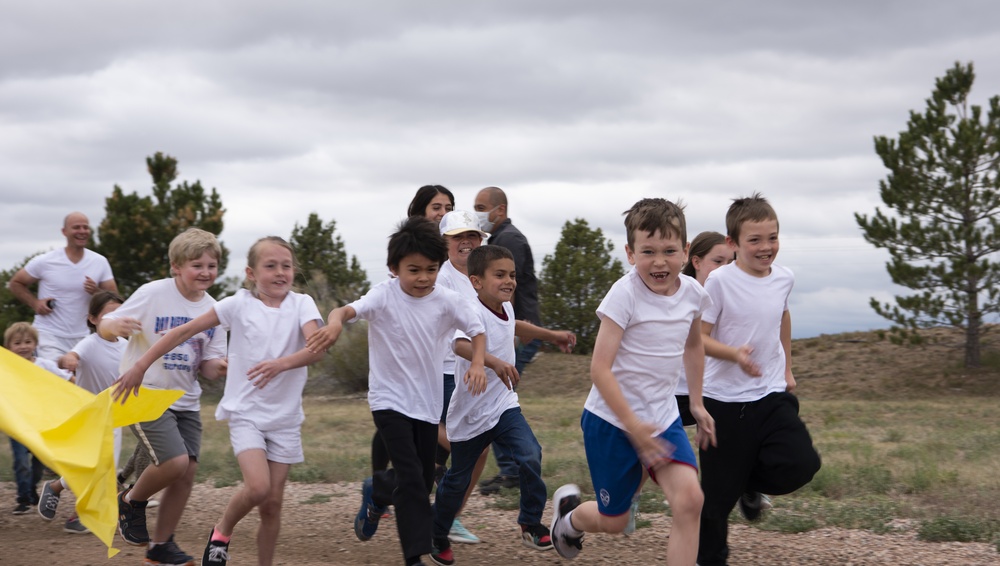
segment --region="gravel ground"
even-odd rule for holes
[[[921,543],[904,522],[902,531],[885,536],[863,531],[825,528],[800,534],[784,534],[762,531],[739,524],[732,527],[730,538],[732,564],[777,565],[981,565],[1000,564],[1000,554],[992,545],[979,543]],[[376,536],[364,544],[355,538],[351,525],[360,500],[360,483],[346,484],[288,484],[283,522],[276,563],[299,566],[402,564],[393,519],[384,519]],[[107,561],[104,546],[93,535],[75,535],[62,532],[62,523],[71,513],[72,497],[64,498],[56,521],[47,523],[36,513],[13,517],[14,485],[7,481],[0,486],[0,566],[141,564],[142,550],[124,545],[118,537],[115,543],[123,552]],[[539,552],[521,546],[515,511],[502,511],[489,506],[489,497],[474,496],[463,516],[463,523],[485,541],[477,545],[455,545],[456,564],[556,564],[564,561],[553,551]],[[582,553],[573,563],[584,565],[664,563],[670,520],[666,515],[642,515],[652,523],[650,527],[639,529],[634,536],[587,535]],[[216,488],[204,484],[196,486],[176,538],[180,546],[199,561],[207,535],[236,487]],[[238,526],[231,547],[231,566],[256,564],[256,554],[252,537],[258,520],[253,513]],[[150,512],[150,522],[155,521],[155,511]]]

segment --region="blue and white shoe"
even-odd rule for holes
[[[376,505],[373,500],[372,496],[373,492],[373,482],[371,476],[364,480],[362,487],[362,504],[354,521],[354,531],[359,540],[363,541],[367,541],[374,535],[377,530],[379,521],[385,509]]]
[[[481,542],[480,538],[469,531],[460,521],[457,517],[454,520],[448,535],[449,540],[454,543],[477,544]]]

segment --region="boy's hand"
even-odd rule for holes
[[[791,371],[786,371],[785,377],[786,385],[786,392],[792,393],[795,391],[797,383]]]
[[[334,319],[326,326],[318,330],[308,337],[306,343],[306,349],[314,353],[324,352],[335,343],[343,329],[342,321]]]
[[[113,386],[112,399],[115,401],[120,401],[123,406],[129,395],[133,394],[137,396],[144,376],[144,372],[139,370],[134,366],[127,370],[114,382]]]
[[[60,357],[57,362],[59,368],[63,369],[71,373],[75,374],[79,363],[79,357],[74,353],[70,352]]]
[[[97,283],[93,279],[86,275],[83,287],[85,291],[90,295],[92,295],[100,289]]]
[[[469,393],[474,396],[481,394],[486,390],[487,384],[487,379],[484,367],[481,365],[473,364],[466,373],[464,377],[464,381],[467,385]]]
[[[653,465],[657,460],[668,458],[673,454],[674,448],[671,444],[660,438],[652,435],[657,431],[656,425],[637,420],[631,425],[626,427],[626,433],[644,466],[648,467]]]
[[[566,353],[570,353],[575,345],[577,340],[575,334],[569,331],[557,331],[560,336],[554,343],[558,346],[561,352]]]
[[[695,440],[696,445],[702,450],[706,450],[709,446],[717,446],[717,443],[714,419],[703,406],[690,406],[691,415],[695,418],[697,425]]]
[[[508,390],[512,390],[519,382],[519,374],[514,365],[495,358],[495,362],[491,365],[487,364],[496,374],[503,383],[507,386]]]
[[[127,338],[142,332],[142,325],[140,321],[136,319],[127,317],[126,317],[110,321],[111,330],[114,335]]]
[[[737,362],[741,369],[747,374],[752,377],[760,377],[762,373],[758,364],[752,359],[751,355],[753,351],[752,347],[748,345],[744,345],[737,348]]]
[[[252,383],[255,388],[262,389],[276,376],[287,369],[280,360],[276,359],[259,362],[247,372],[247,377]]]

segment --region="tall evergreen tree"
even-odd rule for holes
[[[323,294],[331,298],[339,306],[352,301],[368,290],[369,284],[366,274],[356,256],[351,256],[349,261],[342,238],[336,234],[336,222],[332,220],[324,224],[317,213],[312,212],[304,226],[295,225],[289,241],[296,253],[299,269],[296,279],[299,286],[307,290],[315,299],[319,300],[318,292],[309,290],[318,285],[323,285],[328,288]]]
[[[624,268],[620,260],[612,258],[613,245],[610,240],[606,240],[600,228],[591,229],[586,220],[578,218],[571,222],[565,223],[553,254],[544,256],[539,286],[541,316],[547,327],[568,329],[577,335],[577,344],[573,351],[586,355],[592,352],[599,324],[595,311],[612,284],[624,274]]]
[[[881,136],[875,138],[875,149],[890,174],[879,183],[881,201],[895,213],[890,215],[877,208],[873,216],[854,214],[867,242],[889,251],[891,259],[886,265],[893,282],[918,292],[912,295],[895,297],[895,304],[880,303],[873,297],[870,304],[877,313],[893,322],[897,337],[919,336],[918,329],[941,325],[962,329],[965,334],[965,366],[980,366],[980,345],[984,319],[1000,311],[1000,266],[995,255],[1000,249],[1000,191],[1000,98],[990,97],[985,117],[981,106],[969,104],[969,96],[975,77],[972,63],[963,66],[957,62],[937,83],[923,113],[911,112],[907,127],[896,140]]]
[[[14,322],[31,322],[35,315],[33,309],[29,307],[16,298],[9,290],[8,285],[11,278],[21,269],[25,266],[30,259],[42,252],[40,252],[26,258],[8,270],[0,271],[0,333]]]
[[[187,181],[171,186],[177,177],[177,160],[160,152],[146,159],[148,171],[153,179],[152,196],[140,196],[135,192],[127,195],[117,184],[106,201],[105,216],[97,230],[98,245],[95,250],[106,256],[112,267],[120,291],[126,297],[144,283],[169,276],[168,248],[171,240],[189,227],[198,227],[218,236],[222,230],[225,210],[216,189],[207,194],[199,180],[190,185]],[[220,275],[224,272],[229,251],[223,244],[219,270]],[[208,291],[216,297],[220,294],[222,287],[218,284]]]

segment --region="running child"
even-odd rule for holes
[[[506,248],[488,245],[472,249],[467,262],[469,279],[478,296],[477,312],[486,330],[487,354],[487,385],[484,394],[472,395],[461,388],[455,388],[448,410],[447,427],[451,450],[452,463],[437,488],[434,507],[434,552],[430,558],[436,565],[449,566],[455,563],[449,540],[449,532],[456,514],[464,502],[477,463],[491,443],[502,444],[512,455],[520,472],[520,513],[518,519],[524,545],[535,550],[551,550],[552,544],[549,529],[541,523],[547,495],[546,487],[541,477],[541,448],[521,411],[513,386],[516,382],[514,336],[527,340],[538,339],[558,344],[563,351],[570,351],[576,340],[574,333],[546,329],[515,319],[511,302],[516,284],[513,255]],[[470,367],[471,343],[460,330],[454,340],[456,374],[464,373]]]
[[[13,468],[17,490],[16,505],[13,511],[14,515],[27,514],[39,501],[37,486],[42,476],[44,464],[39,460],[22,444],[11,437],[9,439],[13,456]],[[73,381],[72,376],[62,371],[54,361],[36,356],[39,340],[37,330],[28,322],[17,322],[9,326],[4,333],[4,347],[16,354],[42,368],[60,377]]]
[[[663,199],[642,199],[626,212],[627,260],[635,268],[616,282],[596,311],[601,320],[592,359],[591,373],[593,384],[581,421],[588,463],[597,501],[580,502],[580,488],[571,484],[560,487],[553,496],[552,541],[560,556],[572,559],[581,551],[584,532],[620,533],[627,525],[630,503],[646,472],[657,483],[672,507],[673,518],[666,560],[672,565],[694,565],[697,551],[699,519],[703,497],[698,483],[696,459],[682,425],[674,393],[682,366],[688,378],[692,413],[697,422],[696,444],[703,447],[715,442],[713,420],[702,404],[701,387],[704,353],[701,337],[701,313],[711,304],[705,291],[694,279],[680,274],[686,259],[686,226],[682,208]]]
[[[736,255],[735,262],[712,271],[704,286],[713,302],[704,315],[702,330],[707,356],[704,381],[704,405],[717,421],[718,447],[702,447],[700,454],[705,501],[702,511],[698,562],[703,566],[725,565],[728,557],[728,517],[736,503],[748,521],[759,520],[763,504],[761,493],[785,495],[807,484],[820,467],[820,460],[804,423],[800,420],[791,363],[791,321],[787,302],[795,280],[790,270],[774,262],[779,249],[779,227],[777,215],[766,199],[755,193],[751,197],[735,199],[726,214],[727,242]]]
[[[190,228],[173,239],[167,251],[173,277],[148,283],[136,290],[119,309],[105,315],[97,329],[103,338],[131,337],[120,366],[123,373],[115,383],[112,397],[123,402],[142,385],[158,389],[180,389],[185,394],[156,420],[134,424],[130,428],[139,441],[145,444],[153,464],[145,469],[132,487],[118,493],[119,533],[127,544],[138,546],[147,545],[145,565],[193,565],[195,559],[182,551],[174,541],[174,534],[192,490],[200,449],[201,435],[199,374],[211,380],[224,376],[226,371],[226,332],[211,328],[196,334],[179,346],[154,359],[147,358],[148,371],[140,371],[135,363],[171,330],[211,310],[216,300],[206,293],[217,277],[221,248],[214,235],[201,229]],[[164,489],[152,538],[146,527],[146,508],[149,497]]]
[[[262,565],[272,564],[279,530],[284,487],[291,465],[304,461],[300,430],[303,420],[302,393],[307,377],[307,366],[323,356],[304,349],[305,337],[316,331],[322,318],[311,296],[290,291],[296,273],[293,248],[283,239],[272,236],[259,239],[248,251],[245,288],[213,305],[210,310],[191,321],[171,330],[139,359],[131,371],[143,373],[151,363],[198,333],[220,326],[230,332],[229,366],[224,395],[217,408],[216,419],[229,421],[231,443],[243,476],[244,486],[232,496],[221,518],[214,526],[203,554],[202,566],[224,566],[229,559],[228,547],[236,524],[255,507],[259,508],[261,523],[257,534],[258,562]]]
[[[114,311],[123,303],[123,299],[115,293],[101,289],[91,296],[88,309],[87,324],[92,333],[77,343],[70,351],[58,359],[59,368],[74,374],[77,385],[92,393],[97,394],[111,386],[119,374],[119,364],[127,344],[127,340],[120,338],[106,340],[96,333],[97,326],[106,314]],[[38,506],[38,512],[46,521],[52,521],[55,517],[62,491],[68,488],[64,478],[44,483]],[[64,524],[64,532],[80,534],[89,532],[74,513]],[[114,464],[117,470],[121,441],[121,428],[114,428],[113,434]]]
[[[333,310],[328,317],[329,325],[314,333],[306,342],[311,351],[324,350],[335,342],[346,323],[364,319],[369,322],[369,402],[374,422],[388,450],[393,467],[364,481],[361,507],[354,521],[355,534],[362,541],[369,540],[376,532],[379,520],[386,506],[392,504],[396,511],[397,527],[406,565],[421,564],[421,556],[431,554],[432,516],[429,497],[433,482],[437,432],[443,404],[442,362],[449,339],[457,328],[472,337],[472,364],[461,380],[469,390],[477,394],[485,390],[487,382],[484,367],[485,336],[483,327],[470,301],[453,291],[435,285],[440,266],[448,257],[447,247],[436,224],[419,217],[410,217],[389,239],[387,265],[396,278],[377,285],[357,301]]]

